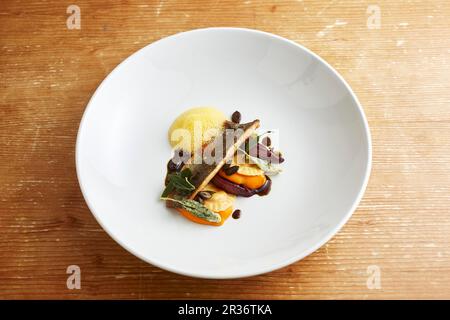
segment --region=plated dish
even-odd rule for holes
[[[371,161],[370,132],[361,106],[352,90],[340,75],[320,57],[298,44],[278,36],[260,31],[235,28],[208,28],[181,33],[160,40],[147,46],[128,58],[112,71],[92,96],[81,121],[76,144],[76,169],[81,190],[90,210],[101,226],[110,236],[128,251],[147,262],[166,270],[190,276],[206,278],[238,278],[269,272],[296,262],[318,249],[340,230],[355,210],[362,196],[369,177]],[[270,137],[273,152],[281,151],[282,161],[274,167],[283,170],[273,177],[255,163],[239,165],[226,174],[226,164],[213,164],[198,181],[188,179],[197,191],[187,190],[183,197],[202,203],[216,218],[212,225],[194,223],[161,197],[166,186],[167,164],[177,148],[197,150],[198,143],[209,142],[214,137],[213,131],[228,121],[237,109],[241,114],[239,125],[251,130],[244,135]],[[201,107],[200,116],[202,126],[209,133],[199,139],[167,141],[176,129],[190,129],[182,115],[186,112],[199,115],[190,109]],[[258,196],[268,177],[273,180],[269,195]],[[170,164],[170,173],[183,172],[184,163],[179,171]],[[240,219],[232,219],[232,213],[240,209]],[[219,197],[219,201],[205,202],[209,196]],[[247,151],[257,163],[259,158]],[[173,189],[164,197],[172,197]],[[196,167],[190,169],[193,178]]]
[[[279,150],[274,150],[270,136],[272,132],[268,131],[261,133],[256,132],[260,125],[260,120],[254,120],[250,122],[241,124],[241,112],[235,111],[229,121],[219,109],[208,107],[197,107],[183,112],[172,124],[169,131],[169,141],[174,149],[173,155],[167,164],[167,171],[164,190],[161,195],[161,200],[165,201],[168,207],[176,209],[181,215],[196,223],[215,226],[221,226],[231,215],[236,219],[240,219],[241,210],[233,210],[236,196],[247,198],[256,195],[263,196],[268,194],[271,190],[272,182],[270,175],[275,175],[281,172],[281,164],[285,161]]]

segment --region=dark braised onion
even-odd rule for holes
[[[247,187],[243,185],[239,185],[224,178],[219,175],[217,175],[212,179],[212,183],[217,187],[223,190],[228,193],[244,197],[250,197],[256,194],[263,196],[263,195],[267,195],[270,191],[272,182],[270,178],[266,176],[266,181],[260,188],[256,189],[252,189]]]
[[[255,194],[255,190],[248,188],[248,187],[236,184],[224,178],[219,175],[215,175],[212,181],[214,185],[228,193],[236,195],[245,197],[249,197]]]

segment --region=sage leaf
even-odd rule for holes
[[[161,200],[172,201],[178,203],[182,208],[188,211],[198,218],[211,222],[217,223],[221,222],[221,216],[205,207],[204,205],[194,200],[190,199],[185,199],[177,200],[179,199],[166,198],[162,197]]]
[[[183,170],[184,171],[168,174],[168,182],[166,187],[161,196],[162,197],[167,197],[171,192],[175,190],[177,192],[181,194],[188,194],[195,190],[195,186],[188,180],[192,175],[191,170],[187,168]]]

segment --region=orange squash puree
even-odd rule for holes
[[[184,209],[179,208],[175,209],[180,212],[184,217],[194,222],[201,224],[203,224],[215,226],[221,226],[231,214],[233,211],[233,207],[231,206],[226,209],[222,211],[217,212],[221,217],[221,222],[218,223],[206,221],[206,220],[199,218],[192,214],[188,211]]]
[[[220,176],[228,180],[237,184],[243,185],[251,189],[257,189],[264,185],[266,181],[266,179],[265,175],[251,176],[247,176],[237,173],[228,176],[223,170],[220,170],[219,173]]]

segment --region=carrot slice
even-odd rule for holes
[[[266,178],[265,175],[251,176],[247,176],[236,173],[233,174],[228,176],[223,170],[220,170],[219,173],[220,176],[228,180],[237,184],[243,185],[251,189],[257,189],[261,187],[266,182]]]
[[[233,211],[233,207],[231,206],[226,209],[222,211],[217,212],[221,217],[221,222],[218,223],[212,222],[207,221],[196,216],[184,209],[179,208],[175,209],[180,212],[184,217],[196,223],[215,226],[221,226],[225,221],[231,214]]]

